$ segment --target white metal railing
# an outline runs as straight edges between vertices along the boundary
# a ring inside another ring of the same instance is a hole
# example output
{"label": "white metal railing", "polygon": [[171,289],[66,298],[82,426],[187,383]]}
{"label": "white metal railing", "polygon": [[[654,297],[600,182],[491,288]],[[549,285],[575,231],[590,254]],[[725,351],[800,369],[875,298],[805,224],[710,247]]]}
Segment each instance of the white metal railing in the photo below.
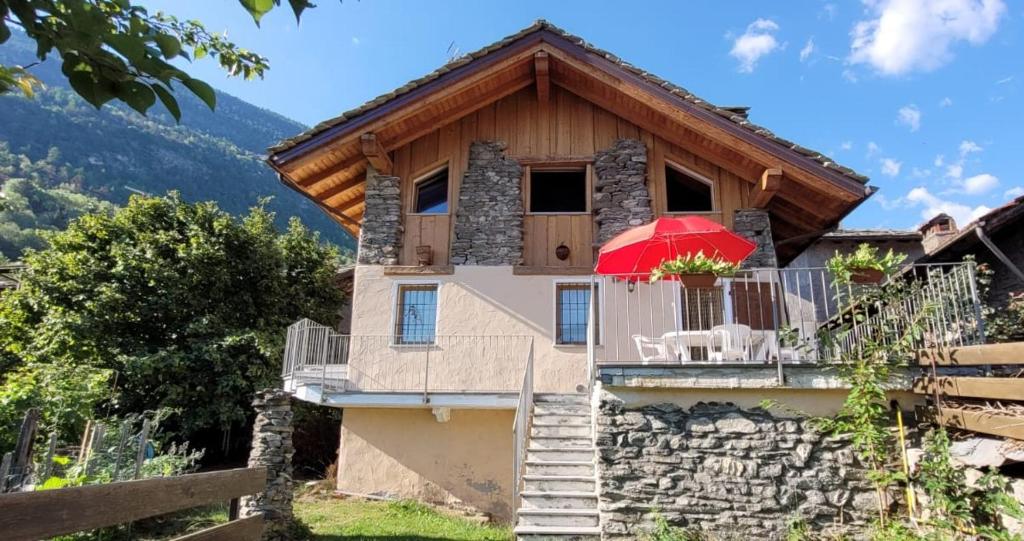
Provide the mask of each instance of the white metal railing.
{"label": "white metal railing", "polygon": [[305,384],[313,384],[334,392],[453,393],[515,393],[520,391],[522,374],[526,366],[532,344],[532,337],[512,335],[471,336],[467,335],[430,336],[419,337],[416,343],[402,343],[393,336],[340,334],[328,327],[303,318],[288,328],[282,375],[291,388]]}
{"label": "white metal railing", "polygon": [[597,364],[652,365],[678,365],[692,363],[777,363],[781,369],[782,363],[833,361],[863,345],[868,338],[885,341],[914,322],[925,330],[918,339],[919,347],[942,345],[959,346],[984,342],[984,330],[975,280],[975,266],[970,263],[907,266],[887,287],[899,284],[896,296],[886,303],[865,303],[865,294],[873,285],[840,284],[827,268],[768,268],[744,270],[710,288],[688,288],[675,281],[659,281],[652,284],[634,275],[593,277],[592,307],[599,312],[598,323],[597,344],[588,344],[591,361]]}
{"label": "white metal railing", "polygon": [[522,477],[524,470],[524,463],[529,433],[532,421],[533,411],[534,373],[533,347],[531,342],[530,350],[517,403],[513,426],[514,457],[513,472],[513,488],[514,496],[513,501],[516,509],[520,508],[519,496],[521,491]]}

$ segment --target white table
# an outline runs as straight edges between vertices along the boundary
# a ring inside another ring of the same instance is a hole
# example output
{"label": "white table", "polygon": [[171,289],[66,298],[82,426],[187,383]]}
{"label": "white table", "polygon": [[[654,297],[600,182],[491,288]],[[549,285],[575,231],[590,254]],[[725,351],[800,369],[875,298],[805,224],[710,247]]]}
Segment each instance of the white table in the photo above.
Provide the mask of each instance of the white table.
{"label": "white table", "polygon": [[[710,350],[717,345],[713,331],[708,330],[688,330],[684,331],[668,331],[660,337],[665,341],[671,358],[683,362],[690,362],[690,348],[702,348],[705,352],[705,358],[710,360]],[[750,349],[752,353],[752,360],[767,360],[776,343],[775,331],[769,331],[753,330],[750,336]]]}

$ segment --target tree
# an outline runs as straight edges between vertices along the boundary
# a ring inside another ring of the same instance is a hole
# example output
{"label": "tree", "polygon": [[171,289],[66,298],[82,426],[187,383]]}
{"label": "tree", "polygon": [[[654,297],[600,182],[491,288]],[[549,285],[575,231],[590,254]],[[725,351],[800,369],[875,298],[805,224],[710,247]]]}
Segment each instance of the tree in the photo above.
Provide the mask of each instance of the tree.
{"label": "tree", "polygon": [[[344,296],[335,281],[340,258],[336,248],[322,245],[317,236],[295,219],[282,234],[273,227],[273,215],[258,206],[239,221],[210,203],[189,204],[175,194],[157,198],[132,197],[128,205],[112,214],[89,214],[71,223],[67,230],[50,236],[49,247],[24,258],[29,267],[18,290],[0,295],[0,396],[0,434],[10,432],[12,415],[4,415],[3,408],[37,406],[47,410],[60,406],[62,413],[44,411],[44,417],[71,435],[84,419],[80,409],[67,414],[67,403],[59,404],[62,389],[89,396],[104,413],[119,415],[165,407],[179,410],[179,435],[190,437],[201,431],[226,430],[245,422],[250,412],[249,402],[254,391],[277,380],[286,326],[302,316],[330,323],[337,319]],[[93,384],[84,388],[59,379],[61,373],[80,380],[83,374],[107,381],[98,401]],[[46,383],[29,393],[24,386]]]}
{"label": "tree", "polygon": [[[131,0],[0,0],[0,45],[12,36],[10,26],[19,27],[36,43],[39,61],[45,61],[54,51],[62,58],[62,72],[77,93],[97,108],[116,98],[143,114],[159,100],[178,121],[182,114],[173,93],[175,84],[180,84],[204,101],[212,110],[217,98],[211,86],[169,63],[172,59],[198,60],[207,56],[217,59],[222,67],[232,76],[240,75],[248,79],[261,76],[269,66],[267,59],[254,52],[239,47],[221,35],[208,32],[198,20],[182,21],[163,13],[150,14],[144,6],[132,4]],[[0,95],[18,88],[29,97],[39,82],[30,73],[31,66],[0,66]],[[281,4],[281,0],[238,0],[258,24],[262,16]],[[298,20],[305,9],[314,6],[307,0],[287,0]]]}

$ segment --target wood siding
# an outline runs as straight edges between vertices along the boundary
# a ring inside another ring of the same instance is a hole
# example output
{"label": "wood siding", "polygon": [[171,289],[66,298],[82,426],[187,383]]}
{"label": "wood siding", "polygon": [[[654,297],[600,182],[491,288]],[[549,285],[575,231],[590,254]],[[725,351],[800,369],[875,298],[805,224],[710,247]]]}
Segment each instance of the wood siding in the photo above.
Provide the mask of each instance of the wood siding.
{"label": "wood siding", "polygon": [[[415,246],[430,245],[433,249],[433,264],[447,265],[460,182],[467,166],[469,145],[476,140],[501,140],[507,144],[506,154],[530,167],[542,166],[547,161],[589,163],[596,151],[608,148],[618,138],[640,139],[648,148],[648,184],[655,216],[666,215],[664,166],[667,159],[713,181],[715,211],[703,215],[728,226],[732,225],[733,211],[747,205],[749,188],[756,179],[744,179],[617,116],[557,86],[552,86],[548,104],[538,104],[535,87],[530,86],[488,105],[393,151],[394,173],[402,179],[405,230],[400,265],[416,265]],[[585,267],[594,265],[594,223],[592,215],[526,215],[524,225],[524,265],[540,267]],[[449,168],[449,213],[441,215],[414,215],[414,181],[446,164]],[[558,260],[553,253],[560,243],[570,247],[570,257],[565,261]]]}

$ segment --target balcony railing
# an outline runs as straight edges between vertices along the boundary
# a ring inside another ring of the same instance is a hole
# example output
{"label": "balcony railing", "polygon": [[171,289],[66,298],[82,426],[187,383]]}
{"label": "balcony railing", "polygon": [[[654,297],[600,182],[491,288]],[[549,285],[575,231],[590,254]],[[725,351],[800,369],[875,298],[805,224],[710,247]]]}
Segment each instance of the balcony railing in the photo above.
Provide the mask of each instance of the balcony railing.
{"label": "balcony railing", "polygon": [[394,336],[342,335],[330,328],[304,318],[288,328],[282,375],[288,388],[293,390],[300,385],[318,385],[325,391],[375,393],[520,393],[532,343],[532,337],[507,335],[471,336],[432,336],[416,343],[397,343]]}
{"label": "balcony railing", "polygon": [[688,288],[673,280],[652,283],[631,275],[592,277],[592,296],[599,332],[592,333],[591,358],[597,364],[679,365],[713,363],[795,363],[835,361],[866,346],[868,339],[883,343],[914,326],[921,331],[914,336],[918,347],[960,346],[985,342],[973,263],[951,264],[909,266],[881,287],[891,288],[885,302],[870,300],[869,289],[879,285],[842,284],[825,268],[747,269],[708,288]]}

